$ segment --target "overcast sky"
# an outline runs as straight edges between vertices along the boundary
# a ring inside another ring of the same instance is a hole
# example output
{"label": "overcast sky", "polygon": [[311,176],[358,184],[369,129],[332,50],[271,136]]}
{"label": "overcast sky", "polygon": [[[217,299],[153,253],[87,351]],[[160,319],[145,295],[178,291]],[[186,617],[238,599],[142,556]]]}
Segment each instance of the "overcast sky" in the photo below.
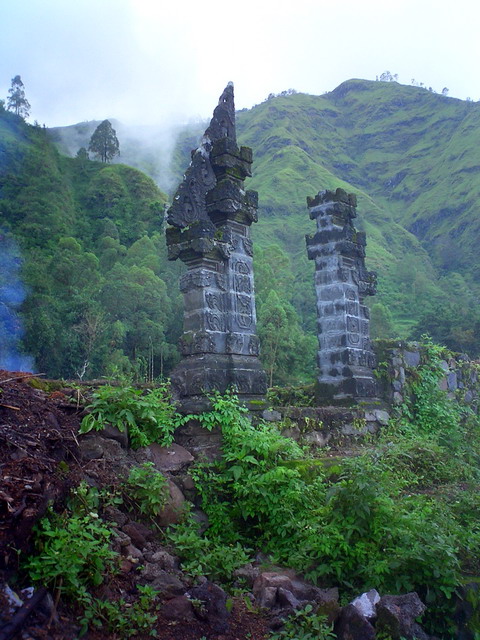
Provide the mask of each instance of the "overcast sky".
{"label": "overcast sky", "polygon": [[0,0],[0,98],[6,98],[11,79],[20,74],[31,106],[31,119],[50,126],[67,125],[81,121],[114,118],[130,123],[166,124],[209,116],[228,80],[234,81],[237,108],[250,107],[264,100],[268,94],[291,88],[318,95],[351,78],[374,79],[386,70],[398,74],[401,83],[410,84],[412,77],[439,92],[448,86],[450,96],[480,100],[479,48],[480,3],[473,0],[259,0],[35,0]]}

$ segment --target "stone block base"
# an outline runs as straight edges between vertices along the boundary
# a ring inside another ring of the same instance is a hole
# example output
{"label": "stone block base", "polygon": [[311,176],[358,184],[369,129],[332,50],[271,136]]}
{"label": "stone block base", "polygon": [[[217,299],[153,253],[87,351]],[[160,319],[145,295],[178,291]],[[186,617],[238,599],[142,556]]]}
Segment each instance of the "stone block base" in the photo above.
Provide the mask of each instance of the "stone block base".
{"label": "stone block base", "polygon": [[324,400],[331,401],[347,399],[351,399],[357,401],[364,399],[375,398],[378,396],[378,389],[377,380],[373,377],[366,376],[364,377],[338,377],[326,382],[324,378],[319,378],[317,386],[317,402]]}
{"label": "stone block base", "polygon": [[206,354],[197,354],[197,355],[183,359],[172,372],[171,378],[174,395],[179,405],[180,410],[185,413],[199,413],[209,408],[208,394],[216,390],[223,393],[228,389],[234,389],[243,405],[252,401],[263,399],[267,391],[267,382],[266,375],[257,357],[253,356]]}

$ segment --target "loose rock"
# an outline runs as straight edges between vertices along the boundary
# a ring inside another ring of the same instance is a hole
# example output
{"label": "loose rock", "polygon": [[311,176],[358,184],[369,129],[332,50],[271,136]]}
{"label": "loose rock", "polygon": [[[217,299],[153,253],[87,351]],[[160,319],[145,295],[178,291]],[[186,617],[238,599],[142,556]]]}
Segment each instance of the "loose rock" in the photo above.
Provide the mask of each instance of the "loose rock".
{"label": "loose rock", "polygon": [[182,582],[175,576],[166,572],[156,564],[147,562],[141,573],[142,578],[150,583],[153,588],[160,592],[161,596],[171,597],[185,593],[185,588]]}
{"label": "loose rock", "polygon": [[224,590],[209,581],[207,581],[201,585],[190,589],[187,595],[192,599],[200,601],[203,606],[194,608],[196,615],[201,619],[207,622],[216,633],[225,633],[228,629],[228,623],[229,613],[226,606],[227,599],[227,595]]}
{"label": "loose rock", "polygon": [[191,600],[186,595],[180,595],[169,600],[162,605],[160,612],[167,620],[178,621],[191,621],[195,619],[195,615]]}
{"label": "loose rock", "polygon": [[368,592],[362,594],[356,598],[351,602],[363,616],[369,620],[376,618],[376,605],[380,600],[380,595],[374,588]]}
{"label": "loose rock", "polygon": [[407,594],[395,596],[389,595],[382,597],[376,606],[377,616],[377,629],[391,636],[393,640],[399,640],[402,636],[408,640],[418,637],[418,626],[414,620],[423,614],[426,608],[416,593],[412,592]]}
{"label": "loose rock", "polygon": [[375,640],[375,629],[370,623],[359,611],[352,603],[343,608],[339,617],[334,626],[334,631],[337,636],[338,640]]}
{"label": "loose rock", "polygon": [[147,460],[152,462],[160,472],[174,472],[179,471],[193,462],[194,458],[186,448],[174,443],[168,447],[163,447],[158,444],[154,443],[136,453]]}
{"label": "loose rock", "polygon": [[165,527],[180,522],[184,514],[185,498],[181,490],[173,482],[169,480],[168,483],[169,494],[166,505],[162,511],[157,517],[157,521],[160,526]]}

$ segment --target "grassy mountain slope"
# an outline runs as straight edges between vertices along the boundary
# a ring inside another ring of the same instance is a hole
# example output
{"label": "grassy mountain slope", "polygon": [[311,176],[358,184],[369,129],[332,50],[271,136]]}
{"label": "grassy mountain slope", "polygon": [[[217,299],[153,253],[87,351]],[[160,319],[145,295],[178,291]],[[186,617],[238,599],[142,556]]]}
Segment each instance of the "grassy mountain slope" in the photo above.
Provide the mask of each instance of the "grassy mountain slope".
{"label": "grassy mountain slope", "polygon": [[476,204],[480,195],[480,158],[477,151],[480,141],[480,104],[462,101],[435,94],[420,88],[403,86],[395,83],[381,83],[355,80],[344,83],[328,96],[328,101],[342,112],[344,135],[353,166],[341,173],[346,179],[367,189],[372,196],[391,211],[395,220],[414,233],[428,250],[437,266],[446,271],[458,270],[477,279],[480,266],[477,261],[475,247],[480,227],[480,219]]}
{"label": "grassy mountain slope", "polygon": [[415,319],[415,307],[418,301],[407,295],[401,295],[402,282],[399,276],[406,268],[405,255],[411,256],[417,270],[421,271],[429,287],[436,289],[434,270],[428,255],[414,235],[395,222],[389,209],[373,198],[364,186],[352,180],[353,161],[349,156],[344,131],[345,125],[342,115],[326,98],[298,94],[270,100],[258,106],[251,112],[239,113],[238,124],[240,142],[254,148],[254,176],[248,186],[258,190],[261,207],[261,216],[255,232],[260,244],[279,240],[294,259],[292,263],[304,272],[296,272],[297,279],[303,280],[306,276],[313,284],[313,264],[306,266],[303,258],[306,253],[304,235],[315,230],[314,223],[309,219],[305,201],[306,197],[324,189],[342,187],[358,195],[358,227],[366,230],[368,265],[378,272],[380,284],[378,298],[388,306],[396,317],[398,330],[405,334]]}

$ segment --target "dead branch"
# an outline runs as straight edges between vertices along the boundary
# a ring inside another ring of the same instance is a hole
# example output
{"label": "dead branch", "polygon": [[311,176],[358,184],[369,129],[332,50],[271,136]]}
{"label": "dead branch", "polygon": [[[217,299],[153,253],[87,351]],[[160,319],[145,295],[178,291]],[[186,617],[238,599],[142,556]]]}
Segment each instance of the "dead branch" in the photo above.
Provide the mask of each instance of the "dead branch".
{"label": "dead branch", "polygon": [[0,384],[16,380],[21,380],[27,378],[38,377],[47,375],[44,373],[33,374],[29,373],[22,374],[24,375],[8,378],[9,379],[0,380]]}
{"label": "dead branch", "polygon": [[37,590],[30,599],[26,601],[13,617],[12,620],[0,629],[0,640],[10,640],[15,637],[15,636],[24,625],[28,617],[41,602],[47,593],[47,590],[44,586]]}

